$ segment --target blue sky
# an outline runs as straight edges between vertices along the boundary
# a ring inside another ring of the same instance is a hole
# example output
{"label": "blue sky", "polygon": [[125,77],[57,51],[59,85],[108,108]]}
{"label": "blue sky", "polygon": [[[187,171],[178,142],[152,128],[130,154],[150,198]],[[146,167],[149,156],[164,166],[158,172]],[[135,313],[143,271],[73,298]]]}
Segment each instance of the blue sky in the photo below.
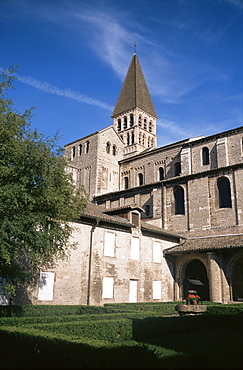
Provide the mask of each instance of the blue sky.
{"label": "blue sky", "polygon": [[206,136],[243,125],[243,0],[79,0],[0,0],[0,68],[18,65],[16,87],[10,94],[18,111],[22,112],[32,106],[36,107],[32,121],[34,127],[47,136],[53,136],[58,130],[62,138],[58,141],[61,146],[112,124],[111,115],[134,51],[134,40],[137,45],[137,52],[152,98],[159,119],[157,124],[158,146],[164,145],[190,137]]}

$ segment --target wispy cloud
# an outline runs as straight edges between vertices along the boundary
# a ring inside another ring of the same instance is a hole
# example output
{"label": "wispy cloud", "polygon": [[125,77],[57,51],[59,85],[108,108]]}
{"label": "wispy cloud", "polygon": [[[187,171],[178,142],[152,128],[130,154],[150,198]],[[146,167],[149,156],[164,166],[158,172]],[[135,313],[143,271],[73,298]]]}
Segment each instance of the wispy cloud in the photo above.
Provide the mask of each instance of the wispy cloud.
{"label": "wispy cloud", "polygon": [[69,89],[61,89],[47,82],[43,82],[29,76],[21,76],[17,74],[15,74],[17,78],[17,80],[23,83],[39,90],[41,90],[47,93],[52,94],[63,97],[78,101],[82,103],[91,105],[110,111],[112,111],[113,107],[101,101],[87,96],[80,93],[80,92]]}

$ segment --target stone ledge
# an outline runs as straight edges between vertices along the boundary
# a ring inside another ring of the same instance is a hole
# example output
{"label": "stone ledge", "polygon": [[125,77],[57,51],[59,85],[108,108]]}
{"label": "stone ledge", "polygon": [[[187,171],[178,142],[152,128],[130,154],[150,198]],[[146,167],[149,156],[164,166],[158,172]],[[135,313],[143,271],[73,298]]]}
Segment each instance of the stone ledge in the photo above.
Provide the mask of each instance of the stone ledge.
{"label": "stone ledge", "polygon": [[180,315],[198,314],[201,314],[207,311],[207,307],[208,306],[199,304],[195,305],[177,304],[175,307],[175,309],[179,314]]}

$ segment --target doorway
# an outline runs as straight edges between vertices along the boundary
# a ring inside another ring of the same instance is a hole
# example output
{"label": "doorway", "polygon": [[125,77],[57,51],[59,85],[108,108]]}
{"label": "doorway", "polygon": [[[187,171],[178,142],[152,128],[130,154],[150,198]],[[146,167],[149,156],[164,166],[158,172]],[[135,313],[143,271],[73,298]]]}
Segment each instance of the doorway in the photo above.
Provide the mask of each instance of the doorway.
{"label": "doorway", "polygon": [[183,299],[186,299],[187,297],[188,290],[196,290],[198,295],[200,296],[202,301],[208,301],[209,299],[209,283],[206,269],[204,265],[200,260],[196,259],[195,259],[191,261],[190,261],[187,266],[185,270],[185,277],[183,283]]}

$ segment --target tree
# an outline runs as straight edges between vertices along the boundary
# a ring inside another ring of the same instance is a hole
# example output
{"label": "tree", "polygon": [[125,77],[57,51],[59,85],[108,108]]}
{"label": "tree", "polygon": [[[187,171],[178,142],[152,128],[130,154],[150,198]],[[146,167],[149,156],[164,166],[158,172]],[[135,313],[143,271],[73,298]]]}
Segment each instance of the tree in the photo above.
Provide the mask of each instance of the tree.
{"label": "tree", "polygon": [[7,98],[8,89],[13,87],[14,68],[2,73],[0,84],[0,276],[4,281],[5,291],[13,295],[16,285],[20,283],[29,282],[40,268],[52,266],[57,258],[63,258],[70,247],[69,239],[72,232],[72,227],[70,221],[77,220],[81,211],[85,208],[86,201],[85,196],[75,192],[70,176],[65,169],[66,165],[61,148],[57,144],[58,137],[48,138],[32,129],[30,121],[32,113],[31,109],[21,114],[15,111],[12,100]]}

